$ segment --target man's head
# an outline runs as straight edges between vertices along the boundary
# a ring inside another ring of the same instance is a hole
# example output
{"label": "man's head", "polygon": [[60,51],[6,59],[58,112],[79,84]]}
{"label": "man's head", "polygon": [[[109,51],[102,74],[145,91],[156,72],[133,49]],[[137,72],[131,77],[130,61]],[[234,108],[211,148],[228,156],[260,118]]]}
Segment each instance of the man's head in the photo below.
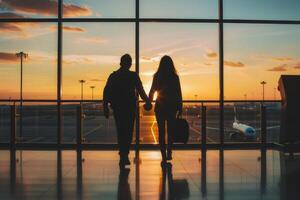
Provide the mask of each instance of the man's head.
{"label": "man's head", "polygon": [[132,63],[132,59],[130,55],[128,54],[126,54],[122,56],[120,62],[120,66],[125,69],[129,69],[131,67]]}

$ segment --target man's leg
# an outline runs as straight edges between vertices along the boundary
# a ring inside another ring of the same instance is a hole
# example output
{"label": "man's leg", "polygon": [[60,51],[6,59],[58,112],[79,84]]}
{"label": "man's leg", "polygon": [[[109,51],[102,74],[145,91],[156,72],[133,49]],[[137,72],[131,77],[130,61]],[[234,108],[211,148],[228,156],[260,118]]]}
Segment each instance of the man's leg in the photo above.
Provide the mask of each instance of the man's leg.
{"label": "man's leg", "polygon": [[135,109],[133,110],[131,110],[126,117],[126,122],[125,129],[123,130],[127,130],[124,132],[124,154],[126,157],[126,164],[130,164],[128,157],[130,150],[131,142],[132,144],[133,133],[135,118]]}
{"label": "man's leg", "polygon": [[126,137],[126,132],[125,134],[126,128],[126,119],[124,116],[122,111],[120,110],[116,110],[115,108],[114,112],[114,116],[117,130],[117,139],[119,151],[120,159],[120,165],[122,164],[123,166],[125,158],[124,160],[124,158],[126,155],[126,141],[125,143]]}

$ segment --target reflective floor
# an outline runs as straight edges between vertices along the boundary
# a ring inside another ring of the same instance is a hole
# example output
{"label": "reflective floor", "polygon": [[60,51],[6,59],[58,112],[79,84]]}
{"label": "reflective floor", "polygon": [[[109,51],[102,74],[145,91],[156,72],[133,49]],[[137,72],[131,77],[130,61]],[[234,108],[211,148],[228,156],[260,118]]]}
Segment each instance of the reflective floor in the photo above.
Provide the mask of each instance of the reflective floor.
{"label": "reflective floor", "polygon": [[[274,150],[263,151],[257,150],[231,150],[220,151],[210,150],[203,154],[199,151],[190,150],[188,151],[175,151],[172,163],[163,168],[160,165],[160,153],[156,151],[141,151],[137,157],[134,151],[130,155],[131,163],[130,168],[120,171],[118,165],[118,155],[116,151],[85,151],[77,153],[76,151],[17,151],[15,160],[10,161],[10,151],[0,151],[0,199],[111,199],[230,199],[268,199],[272,200],[281,199],[300,199],[300,159],[297,155],[293,157]],[[135,156],[137,161],[135,165]]]}

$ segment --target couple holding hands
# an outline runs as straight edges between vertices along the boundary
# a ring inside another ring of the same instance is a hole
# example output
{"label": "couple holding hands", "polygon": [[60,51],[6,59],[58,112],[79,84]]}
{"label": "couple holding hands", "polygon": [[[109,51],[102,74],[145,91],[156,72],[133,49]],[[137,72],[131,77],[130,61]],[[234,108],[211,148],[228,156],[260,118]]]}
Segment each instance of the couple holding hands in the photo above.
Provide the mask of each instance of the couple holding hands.
{"label": "couple holding hands", "polygon": [[[159,142],[162,158],[162,167],[168,160],[172,160],[172,146],[173,142],[172,135],[175,127],[176,117],[182,115],[182,95],[179,77],[177,74],[173,61],[170,56],[162,56],[158,69],[154,75],[151,89],[148,97],[146,94],[141,81],[137,73],[129,70],[132,64],[132,57],[128,54],[126,54],[121,57],[120,68],[109,76],[104,90],[103,99],[103,104],[104,114],[107,119],[109,116],[109,111],[108,104],[112,108],[117,130],[117,136],[120,159],[119,165],[121,168],[131,163],[128,157],[130,145],[132,141],[134,124],[137,106],[138,94],[146,102],[144,106],[145,110],[149,110],[153,107],[151,103],[155,92],[157,93],[157,97],[155,101],[155,109],[154,109],[159,132]],[[165,143],[166,124],[167,126],[167,146]]]}

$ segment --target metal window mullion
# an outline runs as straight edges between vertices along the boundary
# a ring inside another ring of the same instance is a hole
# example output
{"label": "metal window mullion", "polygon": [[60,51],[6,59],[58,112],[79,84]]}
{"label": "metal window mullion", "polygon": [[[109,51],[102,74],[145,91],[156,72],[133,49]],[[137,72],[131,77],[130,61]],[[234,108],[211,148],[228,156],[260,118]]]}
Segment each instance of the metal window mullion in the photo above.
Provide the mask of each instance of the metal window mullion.
{"label": "metal window mullion", "polygon": [[224,38],[223,19],[223,0],[219,0],[219,83],[220,95],[219,99],[220,101],[219,105],[220,111],[220,144],[223,145],[224,143]]}
{"label": "metal window mullion", "polygon": [[[136,11],[135,16],[136,14],[135,27],[135,70],[138,75],[139,73],[139,51],[140,53],[139,44],[139,8],[139,0],[136,0]],[[136,150],[138,150],[140,142],[140,118],[139,113],[140,115],[139,105],[139,101],[137,101],[137,105],[136,122]]]}
{"label": "metal window mullion", "polygon": [[[140,199],[140,161],[139,157],[140,139],[140,120],[139,99],[137,100],[136,127],[136,135],[135,160],[136,164],[135,183],[136,194],[135,198],[138,200]],[[135,53],[136,69],[135,69],[137,74],[139,75],[139,65],[140,47],[139,43],[140,41],[139,33],[140,35],[139,28],[139,22],[140,24],[139,17],[139,0],[136,0],[135,3]]]}
{"label": "metal window mullion", "polygon": [[[53,23],[61,21],[62,22],[119,22],[135,22],[137,18],[65,18],[61,18],[56,18],[10,18],[4,18],[0,19],[0,23],[19,22],[53,22]],[[138,18],[139,23],[140,22],[168,22],[173,23],[171,22],[178,23],[219,23],[219,19],[205,19],[173,18]],[[240,19],[222,19],[223,23],[247,24],[275,24],[273,25],[280,24],[293,24],[295,25],[300,24],[300,20],[268,20],[260,19],[262,20]]]}
{"label": "metal window mullion", "polygon": [[58,39],[57,48],[57,101],[58,99],[57,106],[57,145],[59,146],[61,145],[62,135],[62,116],[61,101],[62,81],[62,11],[63,13],[62,8],[63,0],[58,0],[58,22],[57,26],[58,30],[57,29],[58,36],[57,34]]}

